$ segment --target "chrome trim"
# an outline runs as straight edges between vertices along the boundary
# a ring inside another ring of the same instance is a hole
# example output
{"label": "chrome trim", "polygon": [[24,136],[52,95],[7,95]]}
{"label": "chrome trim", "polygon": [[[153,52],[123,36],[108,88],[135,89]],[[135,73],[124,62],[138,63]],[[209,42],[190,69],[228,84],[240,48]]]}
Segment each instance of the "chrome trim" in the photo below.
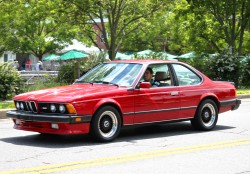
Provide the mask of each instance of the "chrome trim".
{"label": "chrome trim", "polygon": [[33,108],[30,101],[29,103],[28,101],[29,107],[29,109],[33,112],[34,112]]}
{"label": "chrome trim", "polygon": [[[38,109],[36,104],[36,102],[33,101],[29,101],[30,105],[31,105],[32,110],[34,113],[38,113]],[[35,110],[34,109],[32,105],[32,102],[34,104],[35,107]],[[36,110],[36,111],[35,111]]]}
{"label": "chrome trim", "polygon": [[156,112],[166,112],[178,110],[183,110],[194,109],[198,107],[196,106],[191,106],[189,107],[175,108],[167,109],[155,110],[141,111],[135,112],[131,112],[123,113],[123,116],[131,115],[136,114],[134,115],[139,114],[147,113]]}
{"label": "chrome trim", "polygon": [[154,112],[164,112],[168,111],[181,110],[181,108],[171,108],[173,109],[168,109],[154,110],[142,111],[136,112],[133,114],[140,114]]}
{"label": "chrome trim", "polygon": [[[38,109],[35,101],[31,101],[25,100],[27,101],[23,100],[14,100],[15,104],[17,102],[23,103],[25,105],[26,109],[26,110],[17,109],[18,108],[16,108],[18,111],[29,112],[38,113]],[[34,107],[32,105],[33,103]]]}

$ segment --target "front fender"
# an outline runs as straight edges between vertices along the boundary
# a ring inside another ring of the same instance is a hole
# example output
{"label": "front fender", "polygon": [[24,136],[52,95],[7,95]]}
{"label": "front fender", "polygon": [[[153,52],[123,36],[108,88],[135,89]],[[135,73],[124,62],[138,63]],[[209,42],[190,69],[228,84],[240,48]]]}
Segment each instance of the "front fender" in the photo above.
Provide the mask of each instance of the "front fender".
{"label": "front fender", "polygon": [[107,105],[111,105],[109,104],[114,105],[116,105],[121,111],[121,106],[120,105],[116,100],[108,98],[103,98],[105,99],[102,99],[98,102],[96,104],[93,109],[93,116],[95,112],[102,106]]}

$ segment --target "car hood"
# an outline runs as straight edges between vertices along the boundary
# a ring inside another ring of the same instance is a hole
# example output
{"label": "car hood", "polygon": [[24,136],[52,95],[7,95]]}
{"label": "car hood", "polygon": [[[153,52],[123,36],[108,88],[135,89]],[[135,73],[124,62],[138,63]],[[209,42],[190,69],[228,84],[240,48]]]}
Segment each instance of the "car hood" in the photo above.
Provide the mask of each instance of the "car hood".
{"label": "car hood", "polygon": [[32,92],[25,93],[15,96],[14,100],[28,100],[44,102],[71,102],[84,97],[93,97],[94,95],[108,93],[106,92],[111,92],[115,90],[117,90],[118,86],[113,85],[93,84],[73,84],[75,85],[64,86],[52,88],[45,89]]}

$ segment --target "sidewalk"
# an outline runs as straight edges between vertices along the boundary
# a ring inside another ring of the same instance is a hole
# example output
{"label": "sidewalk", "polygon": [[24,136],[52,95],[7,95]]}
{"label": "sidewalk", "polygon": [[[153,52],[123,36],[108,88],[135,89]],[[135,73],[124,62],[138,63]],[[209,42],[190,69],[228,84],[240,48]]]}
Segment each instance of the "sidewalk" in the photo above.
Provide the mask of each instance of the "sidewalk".
{"label": "sidewalk", "polygon": [[[0,109],[0,119],[5,119],[6,117],[6,112],[12,109]],[[250,94],[246,94],[242,95],[238,95],[238,98],[241,99],[250,98]]]}

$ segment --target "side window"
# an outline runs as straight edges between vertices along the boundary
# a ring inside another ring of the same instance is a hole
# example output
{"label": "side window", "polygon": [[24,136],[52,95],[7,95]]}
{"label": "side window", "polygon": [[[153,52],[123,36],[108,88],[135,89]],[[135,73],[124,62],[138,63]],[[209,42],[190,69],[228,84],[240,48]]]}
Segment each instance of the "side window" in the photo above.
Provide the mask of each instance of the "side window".
{"label": "side window", "polygon": [[173,67],[174,69],[178,80],[179,86],[182,86],[195,85],[200,83],[202,79],[195,73],[186,67],[182,65],[177,64],[173,64]]}
{"label": "side window", "polygon": [[[153,87],[163,87],[172,86],[174,85],[172,75],[168,64],[150,64],[147,68],[142,77],[140,81],[141,82],[150,82],[152,88]],[[149,69],[151,70],[148,70]]]}

